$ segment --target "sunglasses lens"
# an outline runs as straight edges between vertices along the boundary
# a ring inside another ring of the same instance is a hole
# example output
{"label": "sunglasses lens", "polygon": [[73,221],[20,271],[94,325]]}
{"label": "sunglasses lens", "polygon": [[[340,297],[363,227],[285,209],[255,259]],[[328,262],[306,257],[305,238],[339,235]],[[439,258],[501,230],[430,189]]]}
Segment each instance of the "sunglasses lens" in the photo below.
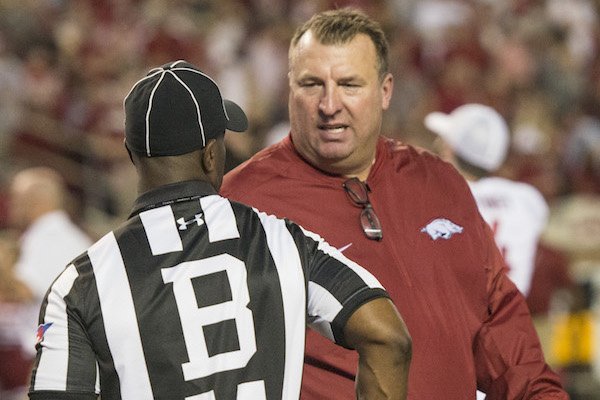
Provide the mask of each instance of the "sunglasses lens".
{"label": "sunglasses lens", "polygon": [[350,179],[343,184],[349,196],[353,202],[360,205],[368,203],[368,195],[366,186],[361,182],[357,179]]}
{"label": "sunglasses lens", "polygon": [[380,240],[382,239],[382,230],[380,222],[372,207],[368,206],[361,211],[360,219],[361,225],[365,234],[369,239]]}

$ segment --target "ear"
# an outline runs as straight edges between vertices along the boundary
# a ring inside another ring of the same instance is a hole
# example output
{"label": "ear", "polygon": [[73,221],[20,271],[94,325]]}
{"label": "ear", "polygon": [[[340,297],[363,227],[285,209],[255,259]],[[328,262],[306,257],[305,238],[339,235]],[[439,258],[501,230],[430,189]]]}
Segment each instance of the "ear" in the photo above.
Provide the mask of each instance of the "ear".
{"label": "ear", "polygon": [[218,162],[217,141],[216,139],[210,139],[207,143],[202,152],[202,160],[201,160],[204,171],[207,174],[216,170],[218,166]]}
{"label": "ear", "polygon": [[393,79],[393,75],[388,72],[381,83],[382,103],[382,110],[386,110],[389,108],[393,91],[394,82]]}

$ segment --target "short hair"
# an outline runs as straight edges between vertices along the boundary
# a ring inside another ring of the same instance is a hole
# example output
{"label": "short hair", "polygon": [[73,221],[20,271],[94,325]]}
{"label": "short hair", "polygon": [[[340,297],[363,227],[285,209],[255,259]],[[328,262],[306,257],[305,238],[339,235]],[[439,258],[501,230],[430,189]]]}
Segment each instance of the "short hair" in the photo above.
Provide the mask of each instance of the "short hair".
{"label": "short hair", "polygon": [[349,7],[339,9],[324,11],[314,15],[296,30],[291,40],[290,51],[297,45],[301,38],[307,31],[311,31],[319,41],[321,43],[326,45],[335,44],[344,44],[350,42],[357,34],[365,34],[370,38],[376,48],[379,75],[382,79],[388,71],[388,59],[389,45],[384,32],[380,24],[372,19],[363,12],[357,9]]}

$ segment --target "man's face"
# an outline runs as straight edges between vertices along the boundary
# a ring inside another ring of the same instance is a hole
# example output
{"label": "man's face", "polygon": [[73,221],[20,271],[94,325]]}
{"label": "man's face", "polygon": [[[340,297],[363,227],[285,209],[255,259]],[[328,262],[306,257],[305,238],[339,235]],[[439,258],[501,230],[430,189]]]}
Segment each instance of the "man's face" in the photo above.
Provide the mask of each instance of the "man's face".
{"label": "man's face", "polygon": [[313,165],[328,172],[337,174],[355,176],[368,171],[374,159],[376,143],[380,132],[383,112],[389,105],[393,85],[392,76],[388,73],[382,82],[379,77],[375,46],[367,35],[359,34],[346,44],[338,45],[323,45],[308,31],[300,40],[296,47],[291,50],[289,80],[290,89],[289,106],[292,139],[297,150]]}

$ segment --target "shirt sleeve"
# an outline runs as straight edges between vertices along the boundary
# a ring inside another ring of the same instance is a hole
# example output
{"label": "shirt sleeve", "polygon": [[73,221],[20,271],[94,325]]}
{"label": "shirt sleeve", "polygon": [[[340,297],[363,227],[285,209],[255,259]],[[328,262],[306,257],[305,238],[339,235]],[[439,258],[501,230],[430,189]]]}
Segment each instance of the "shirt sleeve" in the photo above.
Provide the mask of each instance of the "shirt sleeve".
{"label": "shirt sleeve", "polygon": [[42,306],[37,334],[37,353],[32,375],[29,395],[31,399],[96,399],[100,388],[96,385],[97,379],[97,366],[94,352],[85,332],[82,321],[70,306],[69,298],[73,295],[78,276],[77,270],[74,265],[69,265],[55,281],[48,292]]}
{"label": "shirt sleeve", "polygon": [[379,281],[369,272],[365,268],[350,260],[334,247],[330,245],[319,236],[292,223],[289,227],[293,233],[308,273],[307,302],[308,326],[327,338],[344,347],[351,348],[346,342],[343,332],[347,321],[356,309],[366,302],[377,298],[389,296]]}
{"label": "shirt sleeve", "polygon": [[528,399],[532,400],[551,399],[569,399],[562,387],[559,378],[546,363],[525,299],[507,276],[503,260],[493,241],[493,236],[489,227],[482,220],[483,238],[482,243],[487,243],[487,269],[488,316],[475,340],[474,351],[477,373],[478,388],[487,394],[486,400],[497,400]]}

